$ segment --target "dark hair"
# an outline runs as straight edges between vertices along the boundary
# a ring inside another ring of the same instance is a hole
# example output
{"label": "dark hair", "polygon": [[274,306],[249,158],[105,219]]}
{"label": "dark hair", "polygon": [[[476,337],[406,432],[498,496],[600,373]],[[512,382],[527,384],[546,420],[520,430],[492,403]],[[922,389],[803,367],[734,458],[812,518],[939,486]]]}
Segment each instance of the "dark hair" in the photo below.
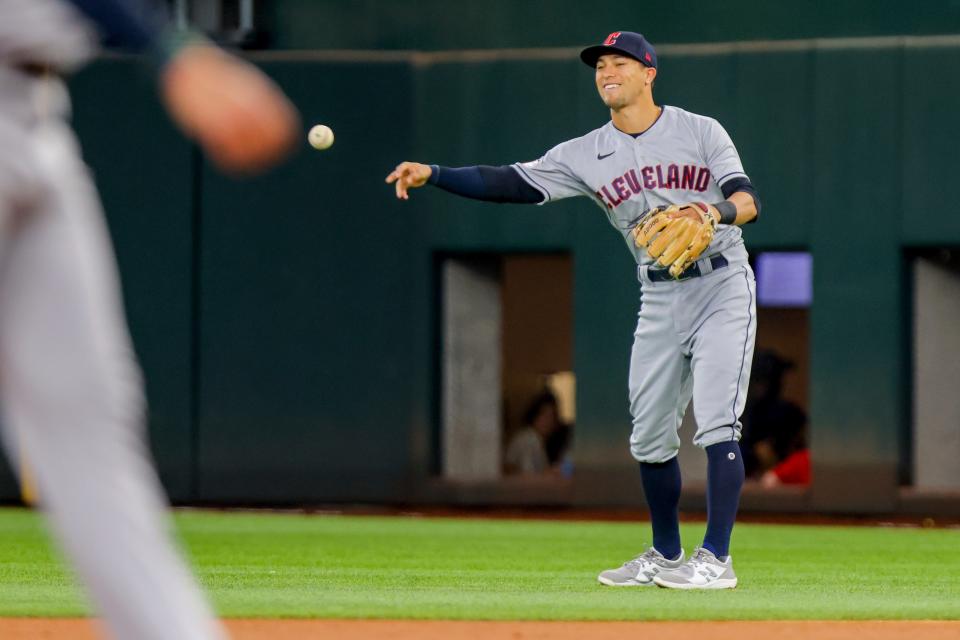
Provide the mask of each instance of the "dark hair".
{"label": "dark hair", "polygon": [[539,414],[542,409],[546,406],[551,406],[556,410],[558,407],[557,399],[550,391],[544,390],[533,399],[527,409],[524,415],[524,424],[531,425]]}

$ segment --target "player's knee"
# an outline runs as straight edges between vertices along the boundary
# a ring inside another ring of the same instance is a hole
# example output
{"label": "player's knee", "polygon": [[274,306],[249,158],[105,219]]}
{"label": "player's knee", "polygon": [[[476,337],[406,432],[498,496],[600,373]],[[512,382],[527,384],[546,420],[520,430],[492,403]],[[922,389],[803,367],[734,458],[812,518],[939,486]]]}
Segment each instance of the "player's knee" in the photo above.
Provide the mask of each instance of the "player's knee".
{"label": "player's knee", "polygon": [[631,456],[637,461],[641,463],[660,463],[668,461],[678,455],[680,446],[678,441],[650,440],[646,440],[631,438],[630,445]]}
{"label": "player's knee", "polygon": [[736,442],[740,440],[742,432],[739,424],[727,424],[708,429],[704,429],[697,433],[693,441],[696,446],[704,449],[715,444],[726,442]]}
{"label": "player's knee", "polygon": [[135,362],[94,365],[86,362],[81,371],[78,367],[63,367],[48,369],[30,359],[24,359],[19,366],[8,366],[5,370],[4,391],[6,400],[22,408],[18,412],[23,418],[53,429],[60,427],[71,428],[79,424],[128,424],[140,421],[145,414],[146,402],[141,373]]}

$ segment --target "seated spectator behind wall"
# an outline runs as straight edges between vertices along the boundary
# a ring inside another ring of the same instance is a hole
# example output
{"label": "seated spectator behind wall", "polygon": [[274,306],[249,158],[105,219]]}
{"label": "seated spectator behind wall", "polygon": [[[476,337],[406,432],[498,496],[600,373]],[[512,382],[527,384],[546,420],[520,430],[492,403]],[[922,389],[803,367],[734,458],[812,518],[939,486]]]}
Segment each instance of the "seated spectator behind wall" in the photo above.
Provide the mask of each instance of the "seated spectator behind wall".
{"label": "seated spectator behind wall", "polygon": [[796,404],[782,397],[782,386],[784,373],[793,367],[793,363],[780,357],[773,350],[758,350],[755,356],[746,408],[743,415],[743,435],[741,443],[747,477],[764,480],[765,487],[777,484],[809,484],[809,453],[806,446],[806,412]]}
{"label": "seated spectator behind wall", "polygon": [[811,477],[810,466],[809,449],[805,447],[794,452],[772,469],[765,472],[761,478],[761,484],[768,488],[783,484],[808,485]]}
{"label": "seated spectator behind wall", "polygon": [[565,462],[571,439],[572,428],[560,421],[557,399],[550,391],[543,391],[531,403],[524,416],[524,426],[511,438],[506,450],[505,459],[506,473],[519,474],[565,473],[570,467]]}

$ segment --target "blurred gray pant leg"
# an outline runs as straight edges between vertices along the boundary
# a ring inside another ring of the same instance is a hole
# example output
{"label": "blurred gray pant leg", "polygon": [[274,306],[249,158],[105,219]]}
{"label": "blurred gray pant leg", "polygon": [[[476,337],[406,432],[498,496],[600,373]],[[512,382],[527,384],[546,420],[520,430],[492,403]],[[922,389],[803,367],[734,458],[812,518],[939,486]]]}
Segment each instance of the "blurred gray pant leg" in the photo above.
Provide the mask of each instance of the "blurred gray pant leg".
{"label": "blurred gray pant leg", "polygon": [[35,207],[20,212],[0,211],[3,233],[0,279],[0,391],[5,427],[28,459],[53,530],[114,637],[124,640],[211,640],[226,636],[172,543],[165,500],[146,446],[142,382],[123,315],[113,255],[98,198],[80,157],[72,132],[58,119],[27,132],[45,190]]}

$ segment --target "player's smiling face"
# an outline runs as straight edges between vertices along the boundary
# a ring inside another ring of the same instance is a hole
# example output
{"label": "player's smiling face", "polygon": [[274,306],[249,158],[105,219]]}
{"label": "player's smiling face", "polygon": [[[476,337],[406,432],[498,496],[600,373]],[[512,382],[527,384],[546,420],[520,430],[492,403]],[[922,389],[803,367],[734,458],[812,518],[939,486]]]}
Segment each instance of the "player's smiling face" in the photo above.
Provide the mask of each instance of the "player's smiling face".
{"label": "player's smiling face", "polygon": [[597,88],[601,98],[608,107],[615,110],[621,109],[632,104],[648,89],[648,77],[652,82],[652,76],[655,72],[634,58],[615,54],[609,54],[600,57],[597,61],[595,79]]}

